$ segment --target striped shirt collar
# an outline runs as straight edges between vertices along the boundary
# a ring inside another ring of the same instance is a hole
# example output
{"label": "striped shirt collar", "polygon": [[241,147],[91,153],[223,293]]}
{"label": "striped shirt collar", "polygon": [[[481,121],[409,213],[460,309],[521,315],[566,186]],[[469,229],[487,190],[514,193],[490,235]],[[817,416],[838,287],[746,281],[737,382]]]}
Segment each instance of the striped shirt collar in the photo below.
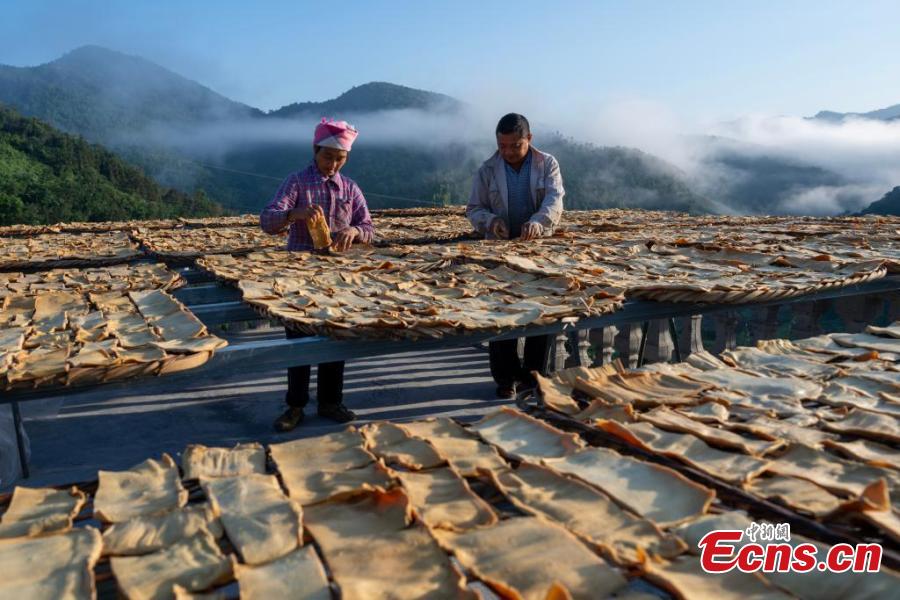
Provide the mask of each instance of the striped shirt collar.
{"label": "striped shirt collar", "polygon": [[505,167],[509,170],[514,174],[518,174],[522,173],[525,169],[531,165],[532,153],[532,149],[530,148],[523,162],[520,166],[518,170],[514,169],[509,163],[503,160]]}
{"label": "striped shirt collar", "polygon": [[314,159],[310,164],[301,174],[301,178],[306,182],[310,183],[323,184],[331,182],[336,186],[339,192],[343,193],[345,183],[339,171],[330,177],[326,177],[318,168]]}

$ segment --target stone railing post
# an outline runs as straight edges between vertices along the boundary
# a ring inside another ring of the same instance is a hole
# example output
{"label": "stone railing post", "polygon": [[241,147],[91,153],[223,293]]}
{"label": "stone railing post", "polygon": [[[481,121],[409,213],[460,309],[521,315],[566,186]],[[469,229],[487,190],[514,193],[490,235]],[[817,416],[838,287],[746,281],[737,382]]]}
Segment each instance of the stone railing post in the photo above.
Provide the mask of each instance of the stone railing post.
{"label": "stone railing post", "polygon": [[619,331],[616,344],[619,355],[627,368],[636,368],[637,364],[640,344],[642,333],[641,327],[642,323],[638,322],[626,323]]}
{"label": "stone railing post", "polygon": [[569,333],[568,341],[569,347],[572,351],[567,358],[566,363],[566,367],[584,366],[589,367],[592,361],[590,357],[589,352],[591,345],[590,335],[591,329],[582,329],[584,330],[573,331]]}
{"label": "stone railing post", "polygon": [[566,348],[566,344],[568,337],[567,332],[560,332],[553,337],[554,353],[554,360],[552,366],[554,371],[558,371],[565,368],[567,359],[569,354]]}
{"label": "stone railing post", "polygon": [[704,350],[702,335],[702,314],[698,314],[683,318],[683,324],[682,333],[678,341],[682,359],[687,358],[690,354]]}
{"label": "stone railing post", "polygon": [[644,359],[645,363],[656,362],[669,362],[672,358],[674,351],[674,345],[670,331],[668,319],[657,319],[649,322],[649,327],[647,333],[647,340]]}
{"label": "stone railing post", "polygon": [[615,338],[618,332],[618,328],[614,326],[609,326],[602,329],[602,339],[601,350],[598,354],[597,358],[602,365],[611,364],[615,348]]}
{"label": "stone railing post", "polygon": [[[574,336],[576,332],[567,327],[577,322],[577,318],[567,317],[560,320],[564,323],[564,328],[555,335],[549,336],[552,341],[553,353],[553,359],[550,366],[554,371],[565,369],[567,365],[567,360],[570,355],[566,345],[569,340],[570,335]],[[577,354],[577,346],[573,346],[573,354]]]}
{"label": "stone railing post", "polygon": [[716,335],[714,345],[714,353],[718,354],[725,350],[730,350],[736,348],[737,344],[737,328],[739,321],[739,317],[737,311],[723,311],[715,314],[714,319]]}
{"label": "stone railing post", "polygon": [[616,336],[619,330],[614,326],[608,326],[591,330],[589,338],[590,342],[594,349],[594,355],[590,366],[594,367],[611,363],[616,349]]}

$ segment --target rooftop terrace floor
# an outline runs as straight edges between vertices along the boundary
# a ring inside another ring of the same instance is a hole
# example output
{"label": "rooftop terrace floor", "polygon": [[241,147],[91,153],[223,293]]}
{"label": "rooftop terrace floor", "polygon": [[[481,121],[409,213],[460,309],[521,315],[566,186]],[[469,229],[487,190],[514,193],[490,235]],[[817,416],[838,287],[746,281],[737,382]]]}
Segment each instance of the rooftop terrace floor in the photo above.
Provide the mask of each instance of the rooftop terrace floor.
{"label": "rooftop terrace floor", "polygon": [[[211,446],[227,446],[250,441],[269,443],[329,433],[344,428],[315,415],[315,399],[306,407],[306,421],[291,433],[276,433],[271,425],[282,410],[287,377],[283,371],[254,372],[250,367],[247,373],[237,372],[217,383],[175,388],[162,377],[144,384],[132,392],[100,387],[54,400],[28,402],[21,405],[31,446],[30,477],[17,483],[30,486],[53,485],[96,479],[97,469],[122,470],[167,451],[177,460],[187,444],[199,443]],[[487,351],[470,347],[428,352],[411,352],[349,362],[345,372],[345,404],[358,414],[356,425],[374,420],[407,420],[441,415],[472,419],[505,403],[495,397],[495,388],[489,373]],[[282,329],[259,329],[229,337],[247,339],[284,336]],[[311,390],[314,398],[316,377],[314,369]]]}

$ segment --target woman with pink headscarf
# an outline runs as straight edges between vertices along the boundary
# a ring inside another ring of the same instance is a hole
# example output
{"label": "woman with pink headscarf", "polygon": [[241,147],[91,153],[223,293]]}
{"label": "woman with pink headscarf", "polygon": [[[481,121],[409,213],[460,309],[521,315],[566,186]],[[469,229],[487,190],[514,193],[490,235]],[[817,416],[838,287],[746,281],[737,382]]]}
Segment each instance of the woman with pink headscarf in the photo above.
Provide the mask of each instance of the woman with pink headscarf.
{"label": "woman with pink headscarf", "polygon": [[[374,237],[374,229],[364,196],[356,182],[339,173],[359,132],[345,121],[334,121],[323,118],[315,129],[313,142],[314,160],[304,169],[288,176],[260,216],[261,227],[266,233],[279,234],[289,228],[287,249],[295,251],[313,251],[314,245],[306,221],[318,215],[325,219],[332,234],[332,251],[345,252],[355,243],[370,244]],[[342,397],[344,361],[318,364],[318,415],[342,423],[352,421],[356,415],[344,405]],[[276,431],[288,431],[294,429],[304,419],[304,408],[309,399],[310,366],[289,368],[288,375],[287,409],[275,422]],[[286,329],[287,338],[304,337],[302,334]]]}

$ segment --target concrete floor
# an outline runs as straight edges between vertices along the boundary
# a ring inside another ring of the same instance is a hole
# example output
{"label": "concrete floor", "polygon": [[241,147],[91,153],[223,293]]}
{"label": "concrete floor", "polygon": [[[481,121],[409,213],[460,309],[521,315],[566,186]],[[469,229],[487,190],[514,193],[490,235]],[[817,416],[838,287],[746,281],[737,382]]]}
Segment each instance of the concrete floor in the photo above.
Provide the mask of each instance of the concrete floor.
{"label": "concrete floor", "polygon": [[[188,443],[222,446],[251,441],[270,443],[331,432],[344,427],[316,417],[314,401],[307,407],[307,419],[297,430],[286,434],[275,433],[271,424],[283,409],[286,380],[285,372],[237,373],[214,385],[172,389],[164,377],[144,383],[132,393],[102,388],[74,394],[61,399],[23,404],[26,430],[31,444],[31,477],[16,483],[32,486],[51,485],[95,479],[97,469],[122,470],[167,451],[177,461]],[[358,414],[357,424],[383,419],[406,420],[436,415],[475,418],[507,402],[495,398],[485,350],[471,347],[432,352],[412,352],[349,362],[345,372],[345,403]],[[261,335],[283,335],[275,331]],[[315,369],[312,390],[315,394]],[[260,332],[249,334],[258,339]]]}

